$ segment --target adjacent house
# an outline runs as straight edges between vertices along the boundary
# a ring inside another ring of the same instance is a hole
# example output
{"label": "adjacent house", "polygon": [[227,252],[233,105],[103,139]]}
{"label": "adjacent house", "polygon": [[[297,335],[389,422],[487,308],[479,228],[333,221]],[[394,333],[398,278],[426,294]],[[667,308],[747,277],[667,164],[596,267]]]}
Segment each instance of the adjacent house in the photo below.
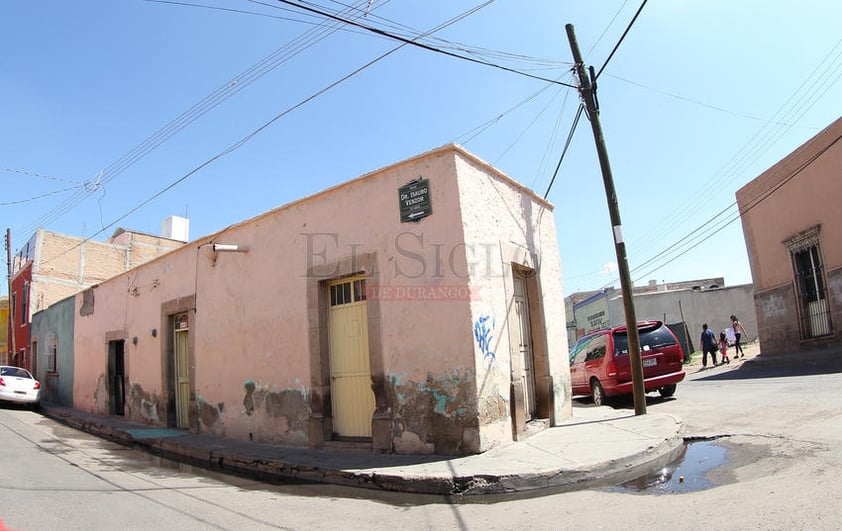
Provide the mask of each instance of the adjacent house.
{"label": "adjacent house", "polygon": [[74,408],[158,426],[283,445],[313,446],[356,445],[373,451],[412,454],[473,454],[519,439],[572,416],[560,259],[551,204],[457,145],[447,145],[273,210],[200,239],[96,285],[37,314],[39,346],[56,338],[57,348],[39,349],[39,365],[57,360],[56,398],[66,402],[69,389]]}
{"label": "adjacent house", "polygon": [[[705,323],[717,333],[731,326],[730,315],[737,315],[747,332],[744,342],[757,339],[757,322],[754,305],[754,286],[750,284],[726,286],[723,277],[668,283],[658,283],[652,280],[646,286],[634,286],[633,293],[635,312],[638,320],[660,320],[670,325],[685,347],[692,351],[699,348],[699,338]],[[568,317],[568,340],[574,342],[577,338],[594,331],[625,324],[625,312],[621,290],[607,288],[599,291],[575,293],[566,298],[567,307],[572,308],[572,315]]]}
{"label": "adjacent house", "polygon": [[11,302],[10,309],[12,316],[9,335],[13,336],[14,352],[9,353],[9,364],[24,367],[35,372],[34,357],[30,355],[33,349],[30,339],[30,324],[32,315],[58,301],[183,245],[187,240],[187,219],[173,216],[163,221],[164,236],[156,236],[118,228],[107,241],[96,241],[86,238],[71,236],[39,229],[14,257],[11,275]]}
{"label": "adjacent house", "polygon": [[842,322],[842,199],[842,181],[839,176],[842,162],[842,117],[829,126],[738,191],[736,195],[747,245],[755,288],[755,303],[763,355],[798,355],[806,351],[839,347],[842,342],[839,327]]}
{"label": "adjacent house", "polygon": [[0,365],[4,365],[8,364],[8,355],[10,347],[8,343],[8,331],[10,327],[9,318],[9,300],[8,296],[0,296],[0,324],[0,350]]}

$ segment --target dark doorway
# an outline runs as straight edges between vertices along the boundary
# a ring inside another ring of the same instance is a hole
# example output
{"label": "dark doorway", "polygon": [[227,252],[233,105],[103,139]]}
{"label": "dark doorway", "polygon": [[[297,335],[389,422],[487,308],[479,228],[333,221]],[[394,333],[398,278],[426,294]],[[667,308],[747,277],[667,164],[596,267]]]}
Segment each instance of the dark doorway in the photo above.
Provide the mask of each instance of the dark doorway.
{"label": "dark doorway", "polygon": [[124,385],[125,379],[124,340],[109,341],[108,364],[109,402],[109,414],[124,416],[125,412],[125,390]]}

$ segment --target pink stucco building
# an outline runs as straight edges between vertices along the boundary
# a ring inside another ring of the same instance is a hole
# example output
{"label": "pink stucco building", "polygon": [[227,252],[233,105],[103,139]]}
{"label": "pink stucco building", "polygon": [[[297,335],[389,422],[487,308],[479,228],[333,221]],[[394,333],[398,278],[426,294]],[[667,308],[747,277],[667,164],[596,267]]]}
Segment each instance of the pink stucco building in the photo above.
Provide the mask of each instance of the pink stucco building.
{"label": "pink stucco building", "polygon": [[112,414],[153,425],[283,445],[361,445],[377,452],[463,454],[482,452],[568,418],[572,411],[559,252],[551,205],[459,146],[448,145],[278,208],[198,240],[78,294],[73,306],[73,408]]}
{"label": "pink stucco building", "polygon": [[840,170],[842,163],[842,117],[833,123],[737,192],[737,198],[747,245],[754,284],[758,332],[764,355],[798,354],[805,351],[841,347],[842,343],[839,327],[842,322],[842,189]]}

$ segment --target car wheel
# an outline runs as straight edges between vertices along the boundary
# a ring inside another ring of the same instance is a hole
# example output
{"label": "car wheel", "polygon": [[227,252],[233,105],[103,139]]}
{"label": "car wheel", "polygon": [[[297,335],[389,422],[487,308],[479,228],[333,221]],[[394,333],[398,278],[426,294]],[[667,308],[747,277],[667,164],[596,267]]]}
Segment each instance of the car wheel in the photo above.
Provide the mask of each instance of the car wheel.
{"label": "car wheel", "polygon": [[665,398],[673,396],[676,390],[676,384],[672,384],[659,388],[659,392],[660,396]]}
{"label": "car wheel", "polygon": [[591,384],[591,388],[594,405],[599,406],[605,405],[606,399],[603,388],[598,380],[593,380]]}

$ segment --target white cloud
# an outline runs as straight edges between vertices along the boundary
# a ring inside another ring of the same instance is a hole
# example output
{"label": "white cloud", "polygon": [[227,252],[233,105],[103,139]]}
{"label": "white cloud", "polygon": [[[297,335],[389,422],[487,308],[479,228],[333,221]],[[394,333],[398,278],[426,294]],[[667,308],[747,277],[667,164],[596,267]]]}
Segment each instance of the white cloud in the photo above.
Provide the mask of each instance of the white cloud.
{"label": "white cloud", "polygon": [[618,270],[618,266],[616,262],[609,262],[604,264],[598,273],[602,276],[608,276],[617,274]]}

